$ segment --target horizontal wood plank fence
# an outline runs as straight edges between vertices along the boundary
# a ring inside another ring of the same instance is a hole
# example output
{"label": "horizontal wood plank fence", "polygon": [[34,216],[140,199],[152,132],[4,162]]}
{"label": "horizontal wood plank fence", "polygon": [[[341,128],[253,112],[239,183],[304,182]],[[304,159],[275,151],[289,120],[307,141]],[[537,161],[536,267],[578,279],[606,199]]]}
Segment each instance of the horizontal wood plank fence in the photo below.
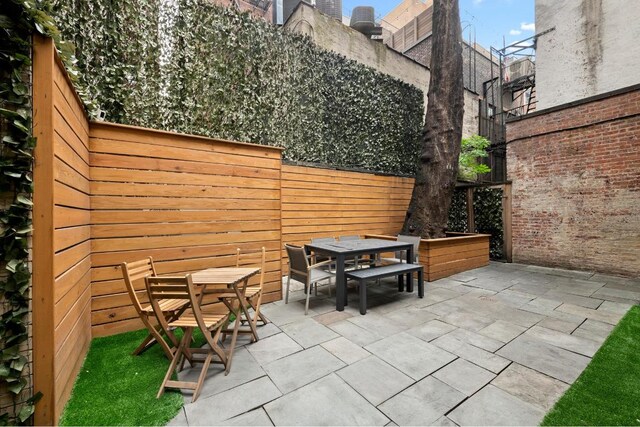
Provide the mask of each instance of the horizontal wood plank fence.
{"label": "horizontal wood plank fence", "polygon": [[[397,234],[402,226],[413,188],[413,178],[385,176],[356,172],[332,170],[289,165],[282,165],[282,242],[300,245],[308,242],[315,237],[337,237],[347,235],[382,234]],[[287,257],[283,247],[283,273],[286,274]]]}
{"label": "horizontal wood plank fence", "polygon": [[32,279],[34,390],[42,392],[43,396],[37,406],[35,425],[56,423],[70,394],[77,374],[83,361],[91,339],[91,286],[89,126],[82,104],[75,93],[50,39],[34,37],[34,76],[33,80],[34,134],[38,139],[35,151],[34,181],[33,240],[33,275]]}
{"label": "horizontal wood plank fence", "polygon": [[[92,338],[142,328],[128,296],[118,265],[152,255],[160,274],[185,273],[207,268],[235,265],[236,248],[246,253],[267,249],[264,303],[282,299],[283,243],[303,244],[314,237],[374,234],[395,234],[400,230],[413,187],[413,179],[282,164],[279,148],[89,121],[50,39],[34,38],[34,135],[38,137],[34,169],[33,300],[33,331],[34,389],[44,394],[36,409],[36,424],[57,424]],[[143,282],[135,286],[142,291]]]}
{"label": "horizontal wood plank fence", "polygon": [[[263,245],[267,250],[264,302],[281,299],[280,245],[280,186],[281,150],[272,147],[243,144],[104,123],[92,123],[90,138],[91,181],[92,323],[94,336],[107,335],[142,327],[126,291],[119,264],[152,255],[159,274],[192,272],[203,268],[235,265],[236,247],[247,253],[259,251]],[[135,285],[143,290],[144,282]]]}

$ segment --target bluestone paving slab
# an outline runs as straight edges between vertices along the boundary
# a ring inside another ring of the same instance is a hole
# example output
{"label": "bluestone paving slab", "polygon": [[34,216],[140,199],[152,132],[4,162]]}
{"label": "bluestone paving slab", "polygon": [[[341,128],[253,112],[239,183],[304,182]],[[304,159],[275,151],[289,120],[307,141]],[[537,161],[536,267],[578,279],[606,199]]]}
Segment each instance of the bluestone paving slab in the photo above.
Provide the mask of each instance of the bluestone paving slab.
{"label": "bluestone paving slab", "polygon": [[[562,302],[554,299],[549,299],[542,297],[538,297],[520,308],[528,311],[532,311],[541,314],[545,314],[548,312],[553,310],[563,303]],[[526,310],[531,307],[537,308],[545,310],[541,311]]]}
{"label": "bluestone paving slab", "polygon": [[510,287],[512,285],[505,281],[500,280],[496,278],[492,278],[490,279],[478,279],[471,281],[465,283],[465,285],[491,291],[498,292],[502,291]]}
{"label": "bluestone paving slab", "polygon": [[604,282],[600,282],[592,280],[575,279],[571,279],[565,283],[559,283],[558,285],[559,290],[564,292],[571,293],[584,296],[589,296],[607,284]]}
{"label": "bluestone paving slab", "polygon": [[265,405],[265,410],[275,425],[332,425],[355,426],[359,425],[368,426],[385,426],[390,420],[385,416],[335,374],[331,374],[276,400]]}
{"label": "bluestone paving slab", "polygon": [[497,352],[497,354],[525,366],[533,369],[570,384],[574,382],[589,362],[590,358],[560,348],[523,334],[518,337]]}
{"label": "bluestone paving slab", "polygon": [[282,330],[291,338],[304,348],[308,348],[324,342],[338,337],[339,335],[330,329],[311,318],[306,318],[296,322],[287,324],[282,327]]}
{"label": "bluestone paving slab", "polygon": [[343,336],[359,346],[364,346],[380,340],[384,338],[383,334],[363,328],[351,322],[348,319],[343,321],[337,322],[329,325],[329,327],[337,333]]}
{"label": "bluestone paving slab", "polygon": [[608,301],[604,301],[598,308],[597,310],[607,311],[610,312],[625,315],[627,312],[634,304],[630,303],[624,303]]}
{"label": "bluestone paving slab", "polygon": [[538,425],[542,420],[545,414],[545,411],[518,398],[492,385],[488,385],[459,406],[447,415],[451,420],[460,425],[477,425],[481,426],[500,425],[507,425],[511,426],[518,425]]}
{"label": "bluestone paving slab", "polygon": [[556,402],[564,393],[570,385],[516,363],[513,363],[492,381],[493,385],[524,401],[539,407],[545,411],[550,410]]}
{"label": "bluestone paving slab", "polygon": [[466,360],[497,374],[509,365],[509,360],[467,343],[452,336],[445,335],[432,341],[431,343]]}
{"label": "bluestone paving slab", "polygon": [[616,285],[623,286],[627,286],[632,288],[636,288],[640,293],[640,279],[622,278],[624,277],[613,276],[596,273],[589,279],[594,281],[606,283],[606,286],[611,287],[615,287]]}
{"label": "bluestone paving slab", "polygon": [[412,328],[406,331],[407,333],[417,337],[425,341],[430,341],[450,332],[457,327],[443,322],[439,320],[432,320],[420,326]]}
{"label": "bluestone paving slab", "polygon": [[379,358],[375,356],[370,356],[338,371],[337,374],[354,389],[371,403],[376,406],[413,384],[414,380],[407,376]]}
{"label": "bluestone paving slab", "polygon": [[354,316],[346,320],[352,323],[359,327],[374,333],[379,336],[386,337],[400,332],[409,328],[406,325],[391,321],[387,317],[373,313],[369,313],[366,315]]}
{"label": "bluestone paving slab", "polygon": [[[211,365],[208,369],[199,399],[206,398],[254,380],[265,375],[264,371],[246,348],[242,347],[235,350],[232,362],[232,367],[228,375],[225,374],[223,365]],[[198,364],[193,368],[186,368],[177,375],[179,379],[185,381],[197,381],[202,365]],[[184,394],[185,402],[191,402],[191,398],[192,392],[185,390]]]}
{"label": "bluestone paving slab", "polygon": [[495,378],[494,374],[482,368],[463,359],[459,358],[434,373],[432,376],[447,384],[468,396],[470,396]]}
{"label": "bluestone paving slab", "polygon": [[570,270],[530,265],[525,268],[527,271],[540,273],[548,275],[554,275],[564,277],[583,279],[588,279],[594,275],[594,273],[590,272]]}
{"label": "bluestone paving slab", "polygon": [[494,298],[503,303],[508,305],[512,307],[518,308],[528,303],[538,296],[531,294],[519,291],[507,289],[507,290],[502,291],[495,295]]}
{"label": "bluestone paving slab", "polygon": [[506,343],[510,341],[518,336],[528,329],[527,328],[517,325],[501,320],[497,320],[497,321],[486,327],[480,330],[478,333],[502,342]]}
{"label": "bluestone paving slab", "polygon": [[166,424],[166,426],[171,427],[188,426],[188,423],[185,412],[184,407],[179,409],[179,411],[177,415],[170,421]]}
{"label": "bluestone paving slab", "polygon": [[462,282],[466,283],[474,280],[478,277],[471,272],[461,272],[447,277],[451,280]]}
{"label": "bluestone paving slab", "polygon": [[263,366],[273,361],[304,349],[287,335],[284,333],[279,333],[247,346],[248,350],[255,359]]}
{"label": "bluestone paving slab", "polygon": [[345,366],[346,364],[319,345],[311,348],[274,361],[265,366],[264,368],[269,377],[283,394],[288,393]]}
{"label": "bluestone paving slab", "polygon": [[583,323],[572,334],[572,335],[586,338],[591,339],[600,343],[604,342],[611,332],[613,330],[614,326],[607,323],[601,322],[594,320],[588,319]]}
{"label": "bluestone paving slab", "polygon": [[340,359],[347,364],[352,364],[371,355],[370,353],[346,338],[341,336],[333,340],[325,342],[320,345],[332,354]]}
{"label": "bluestone paving slab", "polygon": [[242,414],[225,421],[215,424],[221,426],[274,426],[266,413],[263,408],[258,408],[258,409]]}
{"label": "bluestone paving slab", "polygon": [[312,318],[322,324],[326,326],[327,325],[341,321],[353,316],[354,315],[346,311],[339,312],[334,310],[330,312],[318,315]]}
{"label": "bluestone paving slab", "polygon": [[431,424],[434,426],[442,426],[449,427],[447,426],[454,427],[458,425],[454,423],[454,422],[447,417],[443,416]]}
{"label": "bluestone paving slab", "polygon": [[366,350],[374,354],[412,378],[416,380],[423,378],[438,369],[454,360],[456,356],[431,344],[411,335],[404,333],[400,333],[384,339],[365,347]]}
{"label": "bluestone paving slab", "polygon": [[434,319],[438,316],[433,313],[420,307],[410,306],[383,315],[388,321],[393,324],[402,325],[406,328],[410,328],[421,325]]}
{"label": "bluestone paving slab", "polygon": [[618,313],[614,313],[602,310],[596,310],[570,304],[564,303],[555,310],[562,312],[578,316],[582,316],[587,318],[604,322],[612,325],[616,325],[623,316],[622,314]]}
{"label": "bluestone paving slab", "polygon": [[216,424],[263,405],[281,396],[281,393],[268,377],[263,377],[237,387],[206,398],[199,398],[196,402],[185,404],[185,409],[187,420],[190,426],[199,425],[209,425]]}
{"label": "bluestone paving slab", "polygon": [[473,331],[478,331],[493,323],[495,319],[493,319],[468,312],[462,311],[452,312],[441,317],[440,320],[451,325]]}
{"label": "bluestone paving slab", "polygon": [[572,321],[562,320],[558,318],[551,317],[547,317],[538,323],[537,326],[539,326],[561,332],[568,334],[570,334],[576,329],[577,329],[584,320],[580,318],[578,321]]}
{"label": "bluestone paving slab", "polygon": [[378,407],[383,413],[400,426],[413,425],[430,425],[438,420],[463,400],[467,396],[448,385],[430,376],[429,376],[408,388],[385,402]]}
{"label": "bluestone paving slab", "polygon": [[590,297],[587,297],[561,292],[554,289],[547,292],[541,296],[547,299],[555,300],[588,308],[596,309],[603,301],[603,299],[598,299]]}
{"label": "bluestone paving slab", "polygon": [[460,328],[451,332],[447,335],[468,343],[477,347],[485,350],[489,352],[495,352],[505,344],[502,342],[486,336]]}
{"label": "bluestone paving slab", "polygon": [[[294,322],[301,319],[305,316],[303,303],[293,301],[289,301],[289,304],[278,305],[266,304],[260,308],[263,311],[266,317],[278,327]],[[308,316],[312,317],[319,314],[311,309],[310,308]]]}
{"label": "bluestone paving slab", "polygon": [[572,351],[576,353],[591,357],[596,353],[600,346],[600,344],[590,339],[575,336],[540,326],[534,326],[528,330],[525,334],[557,347]]}
{"label": "bluestone paving slab", "polygon": [[600,298],[615,301],[620,298],[637,302],[640,301],[640,289],[636,290],[630,290],[616,289],[605,286],[606,287],[601,288],[592,295],[595,298]]}
{"label": "bluestone paving slab", "polygon": [[[275,324],[271,323],[267,323],[266,325],[262,325],[259,323],[257,327],[257,330],[259,338],[263,339],[276,334],[282,332]],[[251,343],[252,336],[249,334],[242,334],[237,336],[237,342],[236,346],[244,346]],[[228,342],[230,342],[230,338],[227,338]]]}

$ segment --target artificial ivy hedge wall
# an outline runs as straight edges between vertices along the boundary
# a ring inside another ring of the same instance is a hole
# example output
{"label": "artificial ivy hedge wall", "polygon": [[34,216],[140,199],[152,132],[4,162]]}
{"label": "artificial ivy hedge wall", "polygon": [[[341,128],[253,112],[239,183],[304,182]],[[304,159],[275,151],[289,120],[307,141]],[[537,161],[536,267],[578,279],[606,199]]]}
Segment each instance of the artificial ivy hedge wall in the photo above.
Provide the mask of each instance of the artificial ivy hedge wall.
{"label": "artificial ivy hedge wall", "polygon": [[82,80],[109,121],[221,138],[285,147],[285,160],[322,163],[337,167],[354,167],[389,173],[411,174],[415,172],[423,119],[423,94],[419,89],[334,53],[320,49],[308,38],[287,32],[230,8],[219,7],[206,0],[54,0],[55,15],[66,39],[74,41]]}
{"label": "artificial ivy hedge wall", "polygon": [[[504,242],[502,212],[502,204],[503,192],[502,188],[490,187],[478,187],[473,189],[473,202],[475,229],[469,231],[477,233],[490,234],[490,258],[498,260],[504,259]],[[466,194],[467,188],[460,187],[455,190],[449,214],[448,225],[448,230],[456,232],[468,232],[468,225],[467,202]]]}

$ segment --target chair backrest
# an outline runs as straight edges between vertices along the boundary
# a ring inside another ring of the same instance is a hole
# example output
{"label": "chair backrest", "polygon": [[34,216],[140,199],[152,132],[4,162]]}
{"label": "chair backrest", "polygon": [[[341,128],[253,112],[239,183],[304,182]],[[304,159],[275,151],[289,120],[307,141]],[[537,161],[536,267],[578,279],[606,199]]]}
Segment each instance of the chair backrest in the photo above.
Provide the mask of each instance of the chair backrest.
{"label": "chair backrest", "polygon": [[313,243],[321,243],[319,244],[326,243],[335,243],[336,241],[336,239],[332,237],[327,237],[329,238],[312,238],[311,241]]}
{"label": "chair backrest", "polygon": [[285,246],[289,260],[289,275],[292,279],[306,283],[308,272],[308,267],[309,265],[307,256],[304,247],[294,246],[296,245],[285,244]]}
{"label": "chair backrest", "polygon": [[402,242],[411,243],[413,244],[414,248],[414,257],[417,262],[419,255],[419,248],[421,240],[421,236],[401,235],[400,234],[397,236],[397,240]]}
{"label": "chair backrest", "polygon": [[266,261],[266,248],[262,247],[260,252],[246,253],[241,253],[241,249],[237,247],[236,256],[236,267],[247,266],[255,266],[259,263],[260,270],[261,268],[259,285],[262,290],[264,281]]}
{"label": "chair backrest", "polygon": [[196,319],[201,316],[200,307],[197,294],[193,285],[191,274],[184,276],[146,276],[145,282],[151,305],[158,320],[167,331],[168,327],[165,318],[159,305],[159,301],[166,299],[182,300],[186,300],[190,301],[192,311]]}
{"label": "chair backrest", "polygon": [[360,236],[358,235],[348,235],[344,236],[339,236],[339,240],[342,241],[347,241],[360,240]]}
{"label": "chair backrest", "polygon": [[137,295],[137,292],[146,292],[146,286],[139,290],[135,289],[136,282],[140,281],[144,284],[143,280],[148,276],[157,275],[153,261],[151,256],[147,258],[129,263],[125,262],[121,263],[121,268],[125,284],[133,305],[139,315],[143,312],[143,308]]}

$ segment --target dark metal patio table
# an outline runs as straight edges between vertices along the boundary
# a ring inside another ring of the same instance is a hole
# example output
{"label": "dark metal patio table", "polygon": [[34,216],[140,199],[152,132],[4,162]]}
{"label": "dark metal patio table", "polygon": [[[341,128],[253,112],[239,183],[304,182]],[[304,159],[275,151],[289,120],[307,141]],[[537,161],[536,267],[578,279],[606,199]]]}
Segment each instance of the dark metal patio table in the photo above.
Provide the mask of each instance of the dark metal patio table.
{"label": "dark metal patio table", "polygon": [[414,258],[414,247],[412,243],[393,241],[378,239],[362,239],[358,240],[343,241],[328,243],[311,243],[304,246],[317,254],[327,255],[336,259],[336,311],[343,311],[346,304],[347,306],[347,298],[345,272],[345,259],[349,257],[367,255],[372,255],[387,252],[402,251],[406,251],[406,260],[409,264]]}

